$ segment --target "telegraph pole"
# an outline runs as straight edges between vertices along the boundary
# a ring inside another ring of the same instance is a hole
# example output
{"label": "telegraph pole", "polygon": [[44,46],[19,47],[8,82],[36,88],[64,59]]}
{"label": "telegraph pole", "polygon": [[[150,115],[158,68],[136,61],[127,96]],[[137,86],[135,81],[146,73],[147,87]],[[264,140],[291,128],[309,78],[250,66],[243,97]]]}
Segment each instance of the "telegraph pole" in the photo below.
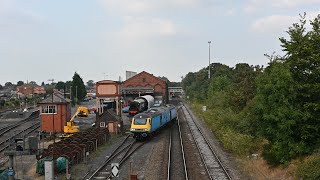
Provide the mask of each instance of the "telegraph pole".
{"label": "telegraph pole", "polygon": [[210,79],[210,47],[211,41],[208,41],[209,47],[209,61],[208,74],[208,79]]}
{"label": "telegraph pole", "polygon": [[54,109],[52,109],[52,114],[53,128],[52,127],[53,131],[52,129],[53,137],[53,143],[55,143],[55,131],[54,120],[55,106],[53,104],[54,103],[53,99],[54,93],[54,89],[53,85],[54,79],[50,79],[47,81],[51,81],[52,89],[52,100],[51,98],[52,101],[52,107],[54,107]]}

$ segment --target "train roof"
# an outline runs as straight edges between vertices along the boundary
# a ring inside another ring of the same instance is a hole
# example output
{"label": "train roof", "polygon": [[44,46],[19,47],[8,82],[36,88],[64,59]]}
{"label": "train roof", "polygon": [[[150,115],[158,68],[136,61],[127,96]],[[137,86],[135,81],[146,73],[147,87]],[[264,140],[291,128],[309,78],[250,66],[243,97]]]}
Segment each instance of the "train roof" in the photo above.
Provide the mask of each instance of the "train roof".
{"label": "train roof", "polygon": [[169,109],[175,108],[175,106],[171,105],[165,105],[167,106],[153,107],[144,112],[138,114],[134,116],[135,120],[137,118],[150,118],[163,113],[163,112],[168,110]]}

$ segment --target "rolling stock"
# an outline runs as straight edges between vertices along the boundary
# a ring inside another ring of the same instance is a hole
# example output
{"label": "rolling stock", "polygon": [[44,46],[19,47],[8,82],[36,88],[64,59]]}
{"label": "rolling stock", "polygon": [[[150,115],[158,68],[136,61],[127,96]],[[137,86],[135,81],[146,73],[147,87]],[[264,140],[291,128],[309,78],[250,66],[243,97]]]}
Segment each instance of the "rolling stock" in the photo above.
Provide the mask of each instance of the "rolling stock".
{"label": "rolling stock", "polygon": [[144,111],[145,111],[152,107],[154,103],[154,98],[150,95],[146,95],[144,96],[138,97],[133,101],[130,104],[129,111],[129,115],[131,115],[132,116]]}
{"label": "rolling stock", "polygon": [[175,106],[171,105],[165,105],[167,106],[154,107],[144,112],[138,114],[133,117],[132,120],[130,131],[133,133],[135,138],[140,139],[144,139],[149,137],[157,131],[161,129],[163,127],[171,122],[173,122],[177,117],[177,110]]}

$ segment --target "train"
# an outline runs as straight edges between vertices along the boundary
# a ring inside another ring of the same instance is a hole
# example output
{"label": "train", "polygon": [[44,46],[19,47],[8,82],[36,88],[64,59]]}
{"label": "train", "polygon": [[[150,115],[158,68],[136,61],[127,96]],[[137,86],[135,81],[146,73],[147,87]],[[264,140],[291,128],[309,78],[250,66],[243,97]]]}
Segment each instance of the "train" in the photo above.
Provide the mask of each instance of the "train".
{"label": "train", "polygon": [[132,119],[130,131],[137,140],[141,140],[146,139],[150,137],[157,131],[163,127],[171,122],[175,121],[177,117],[177,110],[175,106],[170,104],[166,104],[168,105],[157,107],[153,107],[146,111],[138,114],[133,117]]}
{"label": "train", "polygon": [[138,97],[131,102],[129,108],[129,115],[132,116],[136,115],[137,114],[147,110],[153,106],[154,104],[154,98],[150,95],[144,95],[146,96],[142,96]]}

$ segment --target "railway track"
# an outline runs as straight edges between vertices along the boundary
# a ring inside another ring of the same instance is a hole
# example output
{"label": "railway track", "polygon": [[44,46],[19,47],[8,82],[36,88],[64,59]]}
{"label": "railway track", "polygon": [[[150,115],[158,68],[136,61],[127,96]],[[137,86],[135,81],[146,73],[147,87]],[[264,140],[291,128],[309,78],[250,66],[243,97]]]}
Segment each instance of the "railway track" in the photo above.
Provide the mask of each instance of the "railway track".
{"label": "railway track", "polygon": [[21,125],[37,118],[39,117],[35,115],[33,115],[25,119],[18,122],[12,123],[7,126],[3,127],[0,128],[0,137],[7,133],[9,131]]}
{"label": "railway track", "polygon": [[114,160],[113,163],[115,162],[119,163],[120,168],[122,164],[137,150],[146,143],[144,142],[139,142],[132,138],[131,139],[131,135],[128,135],[122,142],[111,154],[104,163],[97,168],[89,177],[87,173],[83,178],[84,179],[90,179],[88,180],[95,179],[111,179],[111,173],[110,175],[111,169],[111,161]]}
{"label": "railway track", "polygon": [[167,176],[167,180],[172,180],[183,179],[188,180],[188,175],[186,161],[185,156],[184,147],[182,139],[180,124],[180,120],[177,116],[177,123],[172,125],[170,132],[169,149],[168,161],[168,165],[167,170],[168,168]]}
{"label": "railway track", "polygon": [[4,146],[3,145],[5,146],[0,148],[0,152],[2,152],[11,145],[9,144],[4,145],[5,143],[11,141],[9,140],[13,139],[19,135],[23,134],[24,135],[30,134],[31,133],[38,129],[40,126],[40,122],[37,122],[33,124],[25,129],[20,131],[16,134],[8,138],[1,142],[0,141],[0,146]]}
{"label": "railway track", "polygon": [[214,150],[207,139],[199,126],[194,120],[191,114],[188,109],[184,106],[183,105],[182,109],[185,119],[190,130],[193,138],[196,143],[197,148],[199,152],[207,173],[210,179],[212,180],[219,179],[219,180],[224,179],[230,180],[232,179],[228,172],[224,166]]}

